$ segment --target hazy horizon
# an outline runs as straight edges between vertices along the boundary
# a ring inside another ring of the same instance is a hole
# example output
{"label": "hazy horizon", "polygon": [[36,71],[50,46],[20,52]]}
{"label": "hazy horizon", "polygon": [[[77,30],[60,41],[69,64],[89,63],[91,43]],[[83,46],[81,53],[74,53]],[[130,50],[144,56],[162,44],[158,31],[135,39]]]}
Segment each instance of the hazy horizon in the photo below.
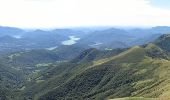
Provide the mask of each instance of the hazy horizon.
{"label": "hazy horizon", "polygon": [[128,29],[126,30],[131,29],[150,29],[156,27],[170,27],[170,26],[135,26],[137,27],[133,26],[72,26],[68,27],[70,26],[62,27],[25,27],[11,26],[6,26],[0,25],[0,27],[7,28],[16,28],[24,30],[29,30],[27,31],[31,30],[29,31],[34,30],[32,31],[39,30],[44,30],[45,31],[59,29],[78,29],[76,30],[83,29],[88,30],[92,29],[96,29],[99,30],[112,28],[119,29],[126,29],[124,30]]}

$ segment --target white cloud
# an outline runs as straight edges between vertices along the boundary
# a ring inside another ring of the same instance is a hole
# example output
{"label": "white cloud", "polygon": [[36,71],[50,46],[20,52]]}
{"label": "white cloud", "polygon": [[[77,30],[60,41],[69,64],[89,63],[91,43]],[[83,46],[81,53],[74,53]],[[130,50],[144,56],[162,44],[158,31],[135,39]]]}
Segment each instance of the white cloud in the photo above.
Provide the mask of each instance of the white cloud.
{"label": "white cloud", "polygon": [[148,0],[0,0],[0,25],[10,26],[23,27],[51,27],[84,26],[108,26],[106,25],[113,26],[147,26],[166,25],[170,25],[170,10],[152,7]]}

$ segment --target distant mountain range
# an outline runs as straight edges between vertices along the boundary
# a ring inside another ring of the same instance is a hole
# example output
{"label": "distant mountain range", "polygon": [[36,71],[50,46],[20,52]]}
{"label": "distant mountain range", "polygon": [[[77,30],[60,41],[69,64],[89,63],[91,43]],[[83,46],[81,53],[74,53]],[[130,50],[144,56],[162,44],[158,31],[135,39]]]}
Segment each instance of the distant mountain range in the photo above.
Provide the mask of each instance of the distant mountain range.
{"label": "distant mountain range", "polygon": [[0,40],[1,54],[12,52],[25,50],[40,49],[48,48],[53,47],[58,47],[63,45],[62,42],[70,39],[69,36],[74,36],[80,38],[80,40],[78,40],[76,45],[78,45],[89,48],[93,47],[96,48],[100,49],[111,48],[109,49],[118,48],[125,48],[130,47],[136,45],[140,45],[151,42],[152,41],[159,37],[160,35],[165,34],[170,32],[170,27],[163,26],[161,27],[155,27],[148,29],[122,29],[110,28],[96,29],[98,28],[92,29],[75,29],[77,28],[71,29],[65,29],[43,30],[25,30],[16,28],[8,27],[0,27]]}
{"label": "distant mountain range", "polygon": [[[170,33],[170,27],[162,26],[160,27],[156,27],[145,29],[116,29],[118,28],[88,29],[84,28],[44,30],[26,30],[8,27],[0,27],[0,94],[0,100],[103,100],[107,99],[120,100],[170,100]],[[63,45],[62,42],[70,39],[69,36],[74,36],[81,39],[70,45]]]}

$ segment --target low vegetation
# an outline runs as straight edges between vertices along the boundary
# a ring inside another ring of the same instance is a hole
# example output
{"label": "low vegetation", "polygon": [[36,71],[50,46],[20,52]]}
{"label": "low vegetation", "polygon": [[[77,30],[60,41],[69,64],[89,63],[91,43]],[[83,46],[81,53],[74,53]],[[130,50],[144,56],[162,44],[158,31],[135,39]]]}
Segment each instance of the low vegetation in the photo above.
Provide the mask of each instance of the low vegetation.
{"label": "low vegetation", "polygon": [[[115,100],[169,100],[170,98],[170,64],[169,45],[166,41],[170,41],[169,35],[164,35],[155,41],[155,42],[140,46],[134,46],[130,48],[124,49],[118,49],[100,50],[93,48],[85,50],[76,57],[70,60],[64,61],[65,59],[61,60],[61,55],[59,56],[57,52],[51,51],[34,51],[15,53],[6,57],[1,58],[0,75],[0,90],[1,98],[5,100],[5,99],[18,100],[102,100],[106,99]],[[28,70],[23,70],[26,66]],[[30,66],[33,69],[29,70]],[[21,70],[17,70],[18,67]]]}

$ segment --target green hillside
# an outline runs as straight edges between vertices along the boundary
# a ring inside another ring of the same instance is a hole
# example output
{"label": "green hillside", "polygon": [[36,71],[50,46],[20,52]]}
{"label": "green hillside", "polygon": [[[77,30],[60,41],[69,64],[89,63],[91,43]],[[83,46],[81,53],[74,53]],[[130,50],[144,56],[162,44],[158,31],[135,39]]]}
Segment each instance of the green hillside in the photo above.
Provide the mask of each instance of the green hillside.
{"label": "green hillside", "polygon": [[[5,80],[1,81],[1,87],[6,87],[0,90],[1,97],[7,99],[10,97],[11,100],[103,100],[107,99],[120,100],[170,100],[170,54],[169,47],[170,35],[163,35],[155,41],[151,43],[144,45],[140,46],[136,46],[126,49],[100,50],[93,48],[82,51],[77,57],[71,58],[73,57],[72,53],[67,59],[73,59],[66,62],[61,57],[66,57],[67,53],[72,52],[75,54],[80,51],[78,48],[74,47],[77,52],[64,50],[66,51],[51,51],[41,50],[37,51],[21,52],[12,54],[7,57],[1,58],[0,64],[7,67],[0,67],[0,75],[4,77]],[[27,67],[33,67],[32,71],[27,76],[24,69]],[[7,91],[10,89],[13,91],[9,91],[9,96],[3,91]],[[21,70],[17,70],[18,66],[22,66]],[[60,63],[56,61],[61,60]],[[62,52],[61,54],[58,52]]]}
{"label": "green hillside", "polygon": [[127,98],[123,98],[111,99],[109,100],[158,100],[160,99],[154,98],[149,98],[137,97],[125,97]]}
{"label": "green hillside", "polygon": [[[151,43],[144,46],[135,46],[119,54],[100,58],[98,52],[94,49],[89,50],[85,51],[76,58],[74,58],[79,60],[73,60],[73,62],[62,63],[58,64],[52,64],[47,71],[41,72],[37,75],[35,77],[31,82],[26,84],[25,89],[21,91],[20,96],[18,96],[18,99],[29,99],[27,98],[38,100],[84,100],[93,99],[98,100],[118,98],[127,97],[134,97],[157,98],[161,98],[161,100],[168,100],[170,97],[170,87],[169,82],[170,78],[170,66],[169,55],[167,51],[157,45],[158,44]],[[149,100],[151,99],[135,98],[127,98],[127,100]],[[80,62],[82,63],[76,63],[76,61]]]}
{"label": "green hillside", "polygon": [[1,58],[0,65],[0,100],[10,100],[11,96],[11,95],[14,91],[15,90],[16,90],[21,87],[25,80],[24,75],[22,72],[17,70],[13,68],[10,67],[12,66],[6,65],[6,64]]}

